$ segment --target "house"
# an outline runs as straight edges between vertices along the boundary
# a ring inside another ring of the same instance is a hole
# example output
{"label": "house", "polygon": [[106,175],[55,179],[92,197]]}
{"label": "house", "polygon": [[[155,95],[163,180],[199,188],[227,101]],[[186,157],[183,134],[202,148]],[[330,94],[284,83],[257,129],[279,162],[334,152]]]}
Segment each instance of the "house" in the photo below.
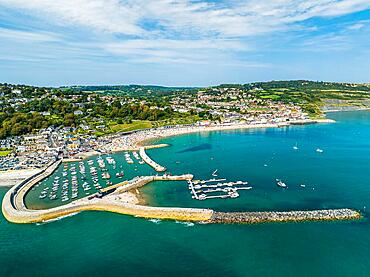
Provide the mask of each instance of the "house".
{"label": "house", "polygon": [[76,110],[75,112],[74,110],[74,115],[83,115],[83,112],[80,110]]}

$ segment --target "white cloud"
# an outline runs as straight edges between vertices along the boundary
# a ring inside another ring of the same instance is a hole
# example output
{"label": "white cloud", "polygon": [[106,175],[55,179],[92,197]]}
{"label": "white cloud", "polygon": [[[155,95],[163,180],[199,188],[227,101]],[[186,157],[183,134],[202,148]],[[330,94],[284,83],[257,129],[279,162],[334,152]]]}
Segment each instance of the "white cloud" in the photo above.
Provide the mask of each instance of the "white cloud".
{"label": "white cloud", "polygon": [[[366,0],[267,0],[263,1],[257,0],[240,0],[212,2],[184,0],[126,0],[122,1],[116,0],[63,0],[59,1],[41,0],[0,0],[1,4],[34,13],[41,17],[45,17],[50,21],[56,21],[61,24],[67,24],[78,25],[96,30],[129,35],[147,36],[161,33],[162,37],[173,32],[180,36],[187,36],[196,35],[216,37],[232,37],[256,35],[285,28],[290,24],[294,24],[313,17],[342,15],[370,8],[370,1]],[[142,24],[149,21],[161,27],[145,29]]]}
{"label": "white cloud", "polygon": [[330,34],[326,34],[306,39],[301,45],[301,46],[300,50],[314,52],[321,52],[342,51],[347,50],[351,48],[351,44],[347,37],[343,35]]}
{"label": "white cloud", "polygon": [[226,60],[230,57],[230,53],[236,51],[245,51],[249,50],[245,45],[235,40],[181,40],[159,39],[155,40],[145,39],[138,39],[120,42],[104,43],[100,45],[104,50],[116,55],[127,57],[136,62],[170,62],[193,63],[204,63],[213,59],[214,61],[219,59]]}
{"label": "white cloud", "polygon": [[56,35],[56,34],[45,32],[37,32],[23,31],[19,30],[2,28],[0,26],[0,37],[3,39],[18,40],[31,41],[38,42],[59,41],[61,40],[60,36]]}
{"label": "white cloud", "polygon": [[[198,62],[219,60],[232,62],[232,53],[251,50],[245,41],[252,41],[256,36],[281,31],[295,29],[302,29],[302,22],[308,19],[318,17],[328,17],[344,15],[370,8],[370,0],[229,0],[209,2],[202,0],[70,0],[0,0],[0,4],[46,20],[50,24],[54,24],[78,27],[93,31],[96,35],[90,41],[92,47],[137,61],[154,62],[158,61],[189,62]],[[44,33],[25,33],[0,28],[0,37],[29,39],[34,40],[52,40],[58,38],[50,34]],[[314,48],[322,41],[333,44],[337,43],[344,47],[346,42],[327,37],[317,37],[313,42],[306,42],[305,48]],[[361,29],[361,25],[353,25],[352,29]],[[307,30],[314,31],[316,26],[309,26]],[[81,49],[87,46],[81,40]],[[104,37],[104,42],[99,41]]]}
{"label": "white cloud", "polygon": [[63,0],[59,1],[39,0],[0,0],[0,4],[15,8],[35,14],[40,17],[45,18],[50,21],[65,25],[77,25],[90,28],[96,30],[105,31],[114,33],[133,34],[139,34],[144,31],[137,25],[138,16],[134,8],[129,5],[123,5],[119,0]]}

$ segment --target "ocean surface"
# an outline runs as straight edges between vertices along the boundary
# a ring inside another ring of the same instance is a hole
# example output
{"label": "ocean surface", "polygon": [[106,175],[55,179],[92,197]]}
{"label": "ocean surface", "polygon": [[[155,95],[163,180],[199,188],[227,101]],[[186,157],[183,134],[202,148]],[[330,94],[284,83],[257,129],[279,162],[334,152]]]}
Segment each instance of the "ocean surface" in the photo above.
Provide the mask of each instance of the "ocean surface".
{"label": "ocean surface", "polygon": [[[20,225],[9,223],[0,214],[0,276],[191,276],[370,276],[370,228],[368,211],[370,207],[370,112],[352,112],[332,113],[327,116],[336,120],[336,124],[320,124],[268,129],[261,129],[200,133],[167,138],[160,141],[172,145],[166,148],[149,150],[148,154],[173,174],[192,173],[196,179],[209,179],[217,168],[218,177],[233,181],[248,181],[253,189],[240,192],[240,198],[199,201],[192,199],[186,182],[154,182],[141,189],[148,204],[159,206],[208,207],[220,211],[239,211],[344,208],[354,208],[362,211],[365,217],[362,221],[348,222],[272,223],[256,225],[221,225],[180,223],[169,221],[155,221],[105,212],[85,212],[49,223]],[[118,170],[124,169],[126,179],[139,174],[155,174],[148,166],[139,164],[127,165],[121,153],[113,155],[117,163],[115,169],[109,168],[112,176]],[[50,185],[49,180],[26,196],[27,205],[43,208],[55,205],[58,201],[40,200],[38,196],[42,187]],[[275,178],[282,179],[289,187],[285,190],[276,186]],[[50,179],[62,174],[62,167]],[[1,198],[5,194],[6,189],[0,188]],[[112,183],[123,181],[114,177]],[[79,197],[86,192],[81,191]],[[316,151],[322,149],[322,154]]]}

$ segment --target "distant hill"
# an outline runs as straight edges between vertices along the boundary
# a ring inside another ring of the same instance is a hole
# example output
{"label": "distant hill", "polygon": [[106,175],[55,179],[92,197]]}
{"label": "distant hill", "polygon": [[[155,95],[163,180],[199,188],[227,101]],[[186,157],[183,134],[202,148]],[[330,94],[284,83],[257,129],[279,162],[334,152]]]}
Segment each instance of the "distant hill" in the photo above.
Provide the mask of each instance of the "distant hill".
{"label": "distant hill", "polygon": [[111,94],[118,95],[143,96],[153,95],[154,96],[169,95],[184,91],[191,92],[196,92],[199,88],[191,87],[170,87],[150,85],[105,85],[101,86],[79,86],[61,87],[61,89],[70,89],[76,91],[83,92],[81,91],[94,92],[101,93],[111,95]]}

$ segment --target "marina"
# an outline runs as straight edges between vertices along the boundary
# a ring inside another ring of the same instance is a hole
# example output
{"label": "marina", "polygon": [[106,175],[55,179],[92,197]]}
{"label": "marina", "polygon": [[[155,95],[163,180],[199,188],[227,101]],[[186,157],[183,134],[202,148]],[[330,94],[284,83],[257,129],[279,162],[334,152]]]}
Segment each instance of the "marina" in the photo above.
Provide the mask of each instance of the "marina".
{"label": "marina", "polygon": [[188,180],[188,187],[193,199],[200,200],[214,199],[218,198],[222,199],[229,198],[236,198],[240,196],[238,192],[240,190],[249,190],[253,188],[251,186],[247,186],[248,182],[244,181],[228,182],[223,182],[227,179],[217,179],[213,178],[208,180]]}
{"label": "marina", "polygon": [[[127,156],[125,152],[120,152],[108,155],[100,155],[76,162],[66,162],[61,164],[52,175],[46,178],[32,188],[26,195],[25,200],[28,206],[40,208],[43,207],[47,208],[69,203],[72,201],[91,195],[102,189],[135,177],[137,174],[150,175],[156,173],[149,165],[139,163],[137,159],[133,159],[134,163],[127,163],[126,158]],[[128,152],[129,155],[135,157],[131,152]]]}

